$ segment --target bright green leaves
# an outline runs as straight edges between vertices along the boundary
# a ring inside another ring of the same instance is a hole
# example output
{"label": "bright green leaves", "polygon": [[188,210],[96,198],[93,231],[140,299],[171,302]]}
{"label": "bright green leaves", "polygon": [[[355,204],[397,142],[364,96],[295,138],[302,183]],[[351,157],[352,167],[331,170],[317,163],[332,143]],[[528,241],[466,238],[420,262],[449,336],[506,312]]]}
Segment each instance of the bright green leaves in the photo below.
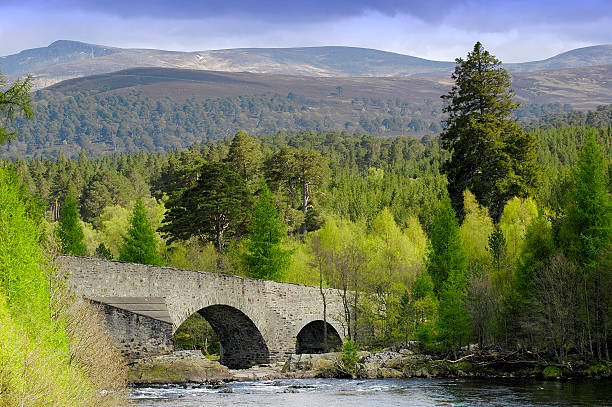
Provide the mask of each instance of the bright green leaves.
{"label": "bright green leaves", "polygon": [[251,277],[281,281],[284,277],[284,273],[291,260],[291,251],[283,248],[283,240],[287,237],[286,228],[279,216],[271,193],[266,184],[262,182],[260,195],[254,204],[251,229],[246,242],[247,252],[242,256],[249,274]]}
{"label": "bright green leaves", "polygon": [[119,260],[129,262],[154,265],[163,265],[163,260],[157,250],[157,241],[154,230],[149,219],[148,219],[146,210],[141,199],[138,199],[135,204],[127,233],[124,237],[124,243],[120,250]]}

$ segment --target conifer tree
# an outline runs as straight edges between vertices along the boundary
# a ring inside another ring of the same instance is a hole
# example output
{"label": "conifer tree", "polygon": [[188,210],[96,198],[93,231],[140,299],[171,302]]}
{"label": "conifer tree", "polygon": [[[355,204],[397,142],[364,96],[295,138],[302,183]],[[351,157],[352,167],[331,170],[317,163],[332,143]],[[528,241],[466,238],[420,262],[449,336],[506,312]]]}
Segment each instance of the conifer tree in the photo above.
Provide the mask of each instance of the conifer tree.
{"label": "conifer tree", "polygon": [[157,250],[157,244],[154,230],[148,217],[144,206],[141,199],[138,199],[135,204],[130,222],[130,226],[127,234],[124,238],[124,243],[120,250],[120,255],[119,260],[129,262],[154,265],[162,265],[163,261]]}
{"label": "conifer tree", "polygon": [[32,86],[32,77],[30,76],[23,80],[18,80],[7,87],[8,82],[4,76],[0,73],[0,144],[14,139],[17,135],[16,131],[8,129],[9,125],[12,125],[17,117],[21,115],[26,119],[31,119],[35,115],[31,105],[30,91]]}
{"label": "conifer tree", "polygon": [[254,205],[253,218],[253,223],[246,244],[248,250],[243,259],[247,267],[250,276],[257,278],[276,280],[280,280],[284,277],[284,272],[290,261],[291,251],[282,248],[282,241],[286,234],[285,227],[278,214],[272,195],[265,182],[262,182],[260,196]]}
{"label": "conifer tree", "polygon": [[239,131],[234,137],[229,148],[228,154],[225,160],[233,171],[242,177],[245,182],[249,186],[257,178],[262,166],[263,156],[259,144],[245,132]]}
{"label": "conifer tree", "polygon": [[224,163],[209,162],[201,165],[198,169],[199,176],[193,185],[184,190],[176,187],[166,204],[167,211],[160,231],[166,234],[171,242],[178,240],[187,240],[196,236],[201,242],[212,241],[219,253],[223,248],[227,237],[244,233],[245,225],[250,214],[251,202],[244,180]]}
{"label": "conifer tree", "polygon": [[449,272],[449,277],[444,283],[440,292],[439,315],[437,323],[439,337],[443,344],[450,350],[456,353],[457,349],[469,341],[471,333],[471,329],[469,317],[466,306],[466,302],[467,274],[465,269],[455,268]]}
{"label": "conifer tree", "polygon": [[513,91],[510,86],[510,76],[497,59],[487,51],[478,41],[465,60],[456,58],[457,65],[452,76],[455,84],[447,95],[442,96],[443,100],[449,104],[443,109],[448,115],[441,138],[443,147],[451,152],[451,158],[443,167],[449,181],[448,187],[453,206],[462,219],[463,215],[463,191],[468,189],[474,194],[481,205],[488,207],[492,218],[497,224],[501,216],[505,201],[514,196],[524,197],[532,192],[537,181],[538,171],[535,149],[535,139],[532,134],[524,132],[512,116],[519,104],[512,100]]}
{"label": "conifer tree", "polygon": [[74,197],[73,193],[69,193],[66,198],[60,215],[59,222],[58,236],[61,243],[63,253],[77,255],[87,255],[87,250],[84,241],[84,235],[83,230],[79,221],[79,217],[76,200]]}
{"label": "conifer tree", "polygon": [[595,139],[594,134],[590,134],[581,151],[577,165],[573,172],[572,186],[569,195],[567,211],[560,234],[562,245],[568,258],[578,262],[588,269],[595,268],[602,250],[608,247],[612,242],[612,196],[607,189],[610,182],[607,163]]}
{"label": "conifer tree", "polygon": [[427,270],[433,281],[434,289],[439,299],[439,317],[437,323],[439,337],[448,349],[454,351],[469,339],[470,331],[470,325],[465,300],[465,294],[467,286],[467,257],[463,247],[457,218],[449,200],[444,199],[434,220],[430,238],[430,244],[427,262]]}
{"label": "conifer tree", "polygon": [[455,272],[461,273],[465,273],[466,267],[466,254],[462,244],[459,225],[449,199],[445,199],[441,204],[435,217],[430,236],[429,247],[427,258],[427,271],[431,277],[434,285],[434,291],[439,296],[446,280]]}

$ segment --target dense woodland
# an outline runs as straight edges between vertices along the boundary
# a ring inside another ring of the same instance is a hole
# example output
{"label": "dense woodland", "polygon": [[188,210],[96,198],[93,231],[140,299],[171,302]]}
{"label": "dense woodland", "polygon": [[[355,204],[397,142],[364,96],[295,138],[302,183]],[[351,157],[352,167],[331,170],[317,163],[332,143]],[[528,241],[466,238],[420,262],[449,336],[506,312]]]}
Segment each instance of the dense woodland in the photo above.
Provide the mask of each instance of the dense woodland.
{"label": "dense woodland", "polygon": [[[460,60],[453,76],[457,84],[446,97],[441,137],[405,137],[384,138],[340,132],[302,132],[256,136],[241,132],[178,151],[110,154],[90,160],[84,147],[78,157],[6,161],[2,165],[15,170],[24,189],[45,204],[44,220],[50,246],[62,252],[339,288],[344,295],[344,332],[361,347],[379,347],[402,341],[418,340],[424,350],[453,354],[466,345],[477,343],[480,347],[521,348],[564,364],[570,360],[609,359],[612,300],[612,208],[610,166],[612,143],[609,106],[590,113],[558,115],[540,120],[541,126],[524,132],[513,117],[517,107],[511,99],[508,75],[478,43],[466,60]],[[487,67],[483,91],[474,86],[470,91],[502,95],[486,108],[466,102],[464,83],[472,83],[477,58]],[[184,345],[193,344],[194,325],[180,335]],[[160,128],[165,138],[173,135]]]}
{"label": "dense woodland", "polygon": [[[152,97],[135,90],[125,94],[84,92],[66,95],[59,91],[37,91],[33,104],[35,120],[17,120],[14,124],[20,136],[0,151],[0,156],[14,158],[57,158],[60,152],[69,157],[77,157],[82,147],[91,158],[113,153],[162,152],[173,150],[182,150],[194,144],[231,137],[240,130],[256,135],[282,133],[341,131],[378,136],[435,136],[441,131],[441,102],[429,100],[418,103],[400,99],[387,100],[376,97],[345,99],[332,95],[324,100],[291,93],[282,95],[276,93],[204,99],[200,98]],[[562,113],[571,110],[568,105],[523,105],[515,114],[525,122],[551,113]]]}
{"label": "dense woodland", "polygon": [[[441,202],[448,196],[446,177],[439,172],[448,155],[436,138],[415,139],[408,137],[385,139],[341,133],[303,133],[254,138],[240,132],[235,137],[173,153],[114,154],[90,160],[83,151],[78,159],[37,160],[8,162],[4,165],[15,168],[26,188],[46,203],[48,230],[57,230],[66,196],[70,194],[77,200],[85,248],[73,253],[128,260],[121,252],[137,198],[143,201],[155,237],[154,250],[161,258],[149,263],[318,285],[321,272],[326,286],[364,291],[357,304],[357,315],[350,316],[354,337],[360,345],[378,346],[417,337],[434,344],[436,326],[427,324],[440,309],[436,297],[417,293],[431,283],[420,281],[425,270]],[[526,338],[533,342],[539,323],[519,320],[508,321],[508,301],[515,301],[515,281],[536,249],[526,244],[543,237],[531,234],[545,233],[547,256],[560,256],[558,236],[573,183],[573,171],[587,137],[593,134],[604,158],[612,157],[612,128],[573,127],[533,130],[543,174],[537,193],[525,199],[513,198],[507,203],[497,226],[469,192],[465,196],[465,216],[458,230],[470,277],[465,293],[466,333],[461,342],[508,343],[524,340],[515,336],[519,325],[524,327]],[[207,178],[218,169],[214,166],[234,168],[234,182],[245,186],[238,199],[244,213],[235,213],[219,242],[213,226],[201,225],[201,231],[193,232],[196,222],[189,221],[185,230],[164,228],[164,219],[172,213],[173,199],[197,177]],[[272,191],[269,196],[281,221],[280,250],[288,255],[276,254],[283,273],[278,274],[258,273],[247,261],[251,241],[250,234],[259,217],[254,215],[263,190],[264,180]],[[303,171],[312,181],[291,174],[296,163],[284,167],[278,163],[302,153]],[[492,253],[491,239],[500,229],[504,248],[500,255]],[[543,331],[537,345],[552,351]],[[578,267],[564,257],[554,258],[564,267]]]}

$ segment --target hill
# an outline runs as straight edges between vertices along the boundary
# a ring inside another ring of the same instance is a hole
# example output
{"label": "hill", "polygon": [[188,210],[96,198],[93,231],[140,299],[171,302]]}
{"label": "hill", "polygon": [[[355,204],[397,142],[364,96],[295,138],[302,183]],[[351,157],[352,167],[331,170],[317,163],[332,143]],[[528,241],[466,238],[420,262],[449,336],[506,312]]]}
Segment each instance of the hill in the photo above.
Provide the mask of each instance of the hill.
{"label": "hill", "polygon": [[[47,47],[26,50],[17,54],[0,57],[0,70],[11,77],[33,72],[37,89],[68,79],[136,67],[156,67],[295,75],[340,77],[363,76],[373,77],[388,76],[398,77],[415,76],[448,75],[454,67],[454,62],[442,61],[433,61],[412,56],[365,48],[333,46],[323,47],[279,48],[251,48],[182,52],[147,49],[124,49],[63,40],[54,42]],[[600,45],[570,51],[545,60],[505,65],[510,72],[530,72],[540,70],[559,69],[612,64],[612,45]]]}
{"label": "hill", "polygon": [[[449,90],[450,78],[434,77],[316,77],[157,68],[135,68],[116,72],[68,80],[36,92],[34,97],[35,119],[30,122],[17,122],[20,138],[0,150],[1,157],[55,157],[60,151],[69,156],[77,156],[83,146],[92,157],[116,152],[161,151],[185,148],[192,144],[229,137],[241,129],[253,134],[294,133],[304,131],[344,131],[350,133],[365,133],[381,137],[408,135],[418,137],[439,134],[442,118],[440,96]],[[515,74],[513,83],[517,99],[523,102],[517,116],[523,121],[529,121],[550,113],[562,113],[612,103],[612,65],[606,66]]]}

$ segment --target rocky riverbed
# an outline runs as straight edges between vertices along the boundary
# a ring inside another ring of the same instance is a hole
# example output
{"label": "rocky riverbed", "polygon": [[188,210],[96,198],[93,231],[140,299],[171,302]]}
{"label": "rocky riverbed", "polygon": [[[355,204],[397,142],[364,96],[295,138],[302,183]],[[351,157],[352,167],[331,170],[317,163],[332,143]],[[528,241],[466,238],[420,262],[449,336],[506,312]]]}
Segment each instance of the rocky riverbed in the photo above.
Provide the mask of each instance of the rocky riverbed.
{"label": "rocky riverbed", "polygon": [[358,360],[354,368],[350,372],[345,368],[341,353],[309,354],[291,355],[286,362],[257,366],[247,369],[235,370],[229,369],[216,361],[207,359],[200,351],[178,351],[167,355],[139,360],[129,368],[129,381],[134,385],[153,384],[216,383],[246,380],[265,380],[287,378],[313,378],[317,377],[330,378],[401,378],[464,377],[533,378],[556,379],[578,376],[598,378],[611,376],[610,366],[601,363],[592,365],[560,366],[536,360],[526,359],[520,355],[497,354],[493,352],[477,352],[463,356],[457,360],[437,359],[429,355],[419,354],[407,349],[389,350],[373,353],[363,351],[358,353]]}

